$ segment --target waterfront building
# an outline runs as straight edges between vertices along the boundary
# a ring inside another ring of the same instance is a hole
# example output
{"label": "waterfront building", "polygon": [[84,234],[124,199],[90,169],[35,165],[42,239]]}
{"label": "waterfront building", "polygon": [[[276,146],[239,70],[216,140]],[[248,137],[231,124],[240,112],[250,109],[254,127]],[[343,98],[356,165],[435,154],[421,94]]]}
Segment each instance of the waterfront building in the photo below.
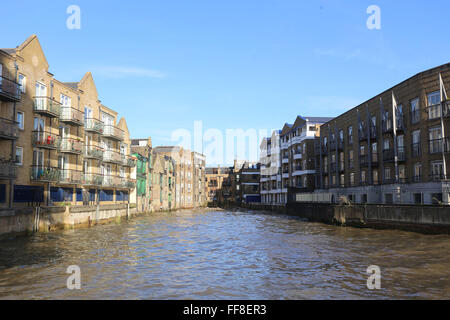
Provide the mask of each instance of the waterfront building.
{"label": "waterfront building", "polygon": [[449,194],[450,190],[449,175],[450,138],[448,134],[450,129],[450,103],[445,89],[450,87],[450,63],[422,72],[381,93],[367,101],[322,125],[320,131],[320,138],[316,146],[318,180],[320,192],[330,193],[335,202],[343,196],[354,202],[360,203],[409,204],[428,204],[437,203],[450,204]]}
{"label": "waterfront building", "polygon": [[136,157],[138,163],[132,173],[132,177],[136,180],[136,188],[132,190],[131,194],[130,203],[136,204],[137,212],[147,212],[151,211],[151,188],[152,176],[151,178],[152,170],[152,142],[150,137],[146,139],[132,139],[131,144],[132,156]]}
{"label": "waterfront building", "polygon": [[328,117],[306,117],[298,116],[292,125],[286,124],[283,128],[280,134],[281,176],[282,174],[281,193],[281,203],[286,204],[288,200],[288,190],[299,192],[304,192],[313,191],[316,185],[315,180],[316,175],[315,170],[315,139],[320,136],[320,126],[333,118]]}
{"label": "waterfront building", "polygon": [[212,167],[206,168],[206,172],[205,179],[207,191],[206,192],[208,199],[207,199],[209,203],[215,202],[220,203],[225,203],[233,201],[232,194],[233,194],[232,189],[232,180],[231,176],[232,168],[223,167],[217,166],[219,167]]}
{"label": "waterfront building", "polygon": [[174,209],[175,181],[175,161],[170,157],[161,153],[154,152],[153,157],[153,168],[151,182],[152,187],[150,199],[151,207],[151,211],[164,211]]}
{"label": "waterfront building", "polygon": [[101,104],[92,76],[89,72],[78,82],[63,83],[55,78],[49,71],[49,65],[37,37],[33,35],[15,49],[0,49],[0,96],[1,110],[0,129],[1,133],[0,188],[0,205],[8,207],[50,205],[61,203],[77,204],[102,203],[117,203],[128,202],[130,192],[135,186],[135,181],[131,177],[131,170],[137,163],[130,155],[130,143],[128,129],[124,118],[118,119],[118,113]]}
{"label": "waterfront building", "polygon": [[235,190],[236,197],[236,203],[261,203],[260,186],[260,163],[245,161],[238,171],[235,171],[235,179],[236,191]]}
{"label": "waterfront building", "polygon": [[[206,205],[206,185],[203,183],[199,183],[199,179],[204,179],[205,158],[198,153],[196,157],[194,152],[179,146],[158,146],[153,149],[154,153],[166,155],[174,161],[175,183],[175,195],[174,206],[177,208],[193,208],[197,206],[202,206]],[[194,162],[198,164],[197,173],[194,169]]]}
{"label": "waterfront building", "polygon": [[206,188],[205,179],[206,159],[205,155],[201,154],[197,152],[192,152],[193,162],[193,189],[194,193],[193,196],[194,203],[194,207],[201,207],[206,206],[207,202]]}
{"label": "waterfront building", "polygon": [[282,178],[281,173],[281,151],[280,138],[281,130],[277,130],[272,133],[271,137],[265,138],[262,141],[260,147],[260,183],[261,203],[266,204],[279,205],[284,203],[284,202],[281,196],[282,192],[281,187]]}

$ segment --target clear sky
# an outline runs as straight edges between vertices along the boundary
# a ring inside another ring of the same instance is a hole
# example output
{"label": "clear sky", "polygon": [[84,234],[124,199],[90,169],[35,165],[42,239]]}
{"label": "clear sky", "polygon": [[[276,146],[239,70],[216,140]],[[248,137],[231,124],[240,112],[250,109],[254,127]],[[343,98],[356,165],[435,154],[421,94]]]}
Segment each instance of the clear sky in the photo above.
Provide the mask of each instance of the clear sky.
{"label": "clear sky", "polygon": [[[193,130],[194,121],[202,120],[204,129],[213,128],[221,130],[240,128],[269,129],[281,128],[285,122],[293,122],[298,114],[309,116],[336,116],[420,71],[450,62],[449,24],[445,13],[450,11],[449,0],[407,1],[293,0],[262,1],[245,0],[133,1],[23,0],[19,1],[3,1],[2,8],[0,47],[15,47],[32,34],[37,34],[50,64],[50,71],[61,81],[79,81],[87,70],[92,72],[103,103],[125,116],[132,136],[139,138],[152,136],[154,146],[171,144],[171,133],[178,128]],[[67,7],[74,4],[81,8],[81,30],[70,30],[66,27]],[[366,23],[368,6],[374,4],[381,8],[381,30],[368,30]]]}

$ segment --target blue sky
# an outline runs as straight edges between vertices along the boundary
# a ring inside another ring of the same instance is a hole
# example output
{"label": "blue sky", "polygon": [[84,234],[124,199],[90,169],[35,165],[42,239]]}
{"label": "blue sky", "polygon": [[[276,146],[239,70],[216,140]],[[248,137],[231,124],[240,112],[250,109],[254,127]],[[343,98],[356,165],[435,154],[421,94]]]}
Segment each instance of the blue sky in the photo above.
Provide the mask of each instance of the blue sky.
{"label": "blue sky", "polygon": [[[154,146],[171,144],[171,133],[178,128],[193,130],[194,120],[202,120],[204,129],[215,128],[222,130],[238,128],[272,129],[279,128],[286,122],[293,122],[297,114],[312,116],[335,116],[405,79],[423,70],[449,62],[450,44],[446,19],[440,17],[440,13],[450,12],[450,2],[446,0],[412,1],[397,0],[345,1],[294,0],[259,1],[210,1],[161,1],[32,1],[24,0],[3,2],[0,24],[2,32],[0,47],[15,47],[32,34],[38,35],[50,65],[50,71],[61,81],[78,81],[86,71],[92,71],[103,103],[125,116],[133,137],[152,137]],[[66,29],[67,6],[75,4],[81,8],[81,30]],[[366,12],[368,5],[377,4],[381,9],[381,30],[368,30],[366,23],[369,16]]]}

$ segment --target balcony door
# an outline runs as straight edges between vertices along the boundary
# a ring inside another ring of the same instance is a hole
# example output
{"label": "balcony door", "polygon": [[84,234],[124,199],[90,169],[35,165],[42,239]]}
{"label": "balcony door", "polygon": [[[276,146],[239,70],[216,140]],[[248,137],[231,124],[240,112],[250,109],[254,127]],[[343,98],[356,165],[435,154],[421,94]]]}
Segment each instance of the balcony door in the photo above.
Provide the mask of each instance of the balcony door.
{"label": "balcony door", "polygon": [[61,177],[65,180],[69,179],[68,164],[67,156],[59,156],[58,161],[58,167],[61,171]]}
{"label": "balcony door", "polygon": [[43,84],[39,82],[36,82],[35,90],[36,102],[36,109],[41,110],[45,110],[46,108],[46,101],[45,97],[47,96],[47,87]]}
{"label": "balcony door", "polygon": [[45,124],[45,120],[39,117],[34,117],[34,126],[33,128],[35,136],[35,141],[38,142],[42,143],[44,139]]}
{"label": "balcony door", "polygon": [[42,174],[44,170],[44,152],[39,150],[34,150],[33,153],[33,164],[32,168],[33,171],[32,176],[35,178],[39,178]]}

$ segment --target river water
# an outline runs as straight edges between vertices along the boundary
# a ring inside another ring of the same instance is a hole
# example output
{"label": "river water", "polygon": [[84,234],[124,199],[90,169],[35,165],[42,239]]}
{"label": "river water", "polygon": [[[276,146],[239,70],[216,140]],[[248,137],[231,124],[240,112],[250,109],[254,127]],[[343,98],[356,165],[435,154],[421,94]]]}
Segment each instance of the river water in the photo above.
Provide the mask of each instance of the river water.
{"label": "river water", "polygon": [[[345,228],[305,222],[297,218],[254,211],[214,211],[206,210],[186,210],[170,213],[157,213],[138,217],[126,222],[55,233],[3,239],[0,243],[0,299],[301,299],[450,299],[450,237],[422,235],[408,232]],[[367,268],[372,264],[381,268],[381,289],[373,291],[367,289]],[[81,272],[81,290],[68,290],[66,269],[72,265],[79,265]]]}

